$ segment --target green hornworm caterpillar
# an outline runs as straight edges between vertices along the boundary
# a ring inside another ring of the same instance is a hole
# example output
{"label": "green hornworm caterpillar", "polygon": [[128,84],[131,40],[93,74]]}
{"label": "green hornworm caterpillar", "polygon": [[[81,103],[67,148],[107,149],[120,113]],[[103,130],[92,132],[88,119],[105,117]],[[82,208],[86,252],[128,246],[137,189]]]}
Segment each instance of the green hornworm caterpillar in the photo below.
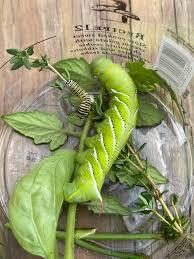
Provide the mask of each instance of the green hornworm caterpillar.
{"label": "green hornworm caterpillar", "polygon": [[123,147],[126,143],[132,130],[135,126],[137,117],[138,103],[136,91],[136,88],[132,80],[128,74],[120,65],[112,63],[112,60],[101,57],[96,59],[92,63],[93,73],[98,76],[98,77],[109,93],[110,97],[109,109],[105,111],[105,119],[96,126],[97,134],[91,137],[88,137],[86,145],[89,148],[83,152],[80,162],[80,166],[76,172],[74,181],[68,184],[64,190],[65,200],[69,202],[85,202],[91,200],[101,199],[100,191],[104,182],[105,177]]}

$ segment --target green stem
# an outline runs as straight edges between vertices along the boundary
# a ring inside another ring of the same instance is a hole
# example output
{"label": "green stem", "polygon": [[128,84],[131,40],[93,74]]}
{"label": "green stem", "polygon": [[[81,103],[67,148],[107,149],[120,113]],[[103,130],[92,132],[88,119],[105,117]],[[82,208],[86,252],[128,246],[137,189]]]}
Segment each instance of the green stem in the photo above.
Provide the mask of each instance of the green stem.
{"label": "green stem", "polygon": [[[137,234],[129,233],[110,233],[107,232],[103,233],[99,233],[91,234],[80,239],[87,240],[158,240],[162,239],[162,235],[160,234],[147,234],[135,233]],[[66,239],[67,233],[63,231],[57,231],[57,239],[61,240],[65,240]],[[75,237],[77,232],[78,231],[75,231]]]}
{"label": "green stem", "polygon": [[181,221],[177,210],[176,206],[172,201],[172,204],[176,217],[179,224],[179,225],[183,226],[181,224]]}
{"label": "green stem", "polygon": [[67,81],[54,67],[49,63],[48,62],[48,66],[52,72],[53,71],[56,75],[57,74],[60,79],[65,82]]}
{"label": "green stem", "polygon": [[138,259],[143,259],[147,258],[147,256],[139,254],[133,254],[125,252],[121,252],[113,251],[108,248],[102,247],[91,242],[89,242],[81,240],[75,240],[75,243],[79,246],[86,249],[96,252],[100,253],[101,254],[111,256],[118,258]]}
{"label": "green stem", "polygon": [[67,232],[65,246],[65,254],[64,259],[73,259],[74,257],[74,236],[75,222],[76,212],[77,204],[75,203],[71,203],[68,208],[67,219],[67,228],[66,230]]}
{"label": "green stem", "polygon": [[80,153],[84,150],[84,146],[85,140],[88,134],[90,127],[91,123],[91,119],[92,115],[90,113],[88,116],[85,124],[81,135],[79,149],[79,153]]}
{"label": "green stem", "polygon": [[[66,227],[67,235],[65,246],[65,248],[64,259],[74,259],[74,240],[75,224],[76,212],[77,204],[75,203],[71,204],[70,204],[68,208],[67,221]],[[90,128],[91,122],[91,114],[89,114],[87,118],[86,122],[83,128],[83,130],[81,134],[79,150],[78,154],[82,152],[84,149],[84,143]]]}
{"label": "green stem", "polygon": [[64,133],[65,134],[79,138],[81,137],[81,133],[79,132],[74,132],[65,130],[63,131]]}

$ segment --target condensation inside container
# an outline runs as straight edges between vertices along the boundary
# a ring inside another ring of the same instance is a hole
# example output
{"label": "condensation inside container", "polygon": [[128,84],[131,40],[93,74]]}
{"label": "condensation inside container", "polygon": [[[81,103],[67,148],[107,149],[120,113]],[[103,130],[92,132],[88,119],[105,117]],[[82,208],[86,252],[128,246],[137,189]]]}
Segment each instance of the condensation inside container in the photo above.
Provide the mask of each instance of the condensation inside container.
{"label": "condensation inside container", "polygon": [[[160,186],[161,190],[169,189],[168,196],[172,193],[177,193],[181,199],[180,208],[184,213],[189,213],[190,204],[192,167],[189,146],[182,127],[164,105],[153,96],[150,96],[153,102],[167,115],[165,120],[158,126],[152,128],[136,129],[132,132],[138,148],[146,142],[145,148],[141,151],[141,156],[146,159],[159,170],[164,175],[168,177],[169,181],[168,186]],[[4,207],[5,212],[7,213],[7,206],[9,198],[17,181],[31,168],[43,158],[47,157],[51,154],[47,145],[35,145],[32,140],[10,130],[9,128],[5,127],[1,139],[1,161],[0,165],[1,201]],[[143,215],[139,213],[131,213],[133,207],[137,200],[139,194],[144,188],[136,187],[129,189],[126,184],[112,184],[107,180],[104,186],[104,190],[119,198],[125,206],[129,208],[130,216],[124,217],[123,222],[122,231],[124,224],[129,232],[138,232],[147,231],[152,232],[157,230],[158,226],[154,218],[147,215]],[[62,93],[46,86],[40,92],[33,95],[31,99],[27,100],[15,109],[18,111],[31,111],[36,110],[49,112],[58,114],[66,126],[67,124],[67,113],[73,110],[70,105],[61,95],[67,95],[67,92]],[[123,242],[118,242],[116,245],[110,242],[104,244],[106,246],[118,249],[151,253],[161,244],[157,242],[149,241],[127,241]],[[66,148],[76,149],[79,143],[76,138],[70,137],[65,145]],[[103,215],[97,224],[102,224]]]}

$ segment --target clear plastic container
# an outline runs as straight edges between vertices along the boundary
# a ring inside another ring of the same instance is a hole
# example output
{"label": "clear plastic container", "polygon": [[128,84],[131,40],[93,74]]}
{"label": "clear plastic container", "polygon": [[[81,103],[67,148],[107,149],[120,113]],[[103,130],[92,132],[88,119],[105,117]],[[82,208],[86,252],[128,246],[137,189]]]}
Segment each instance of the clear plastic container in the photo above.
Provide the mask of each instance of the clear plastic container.
{"label": "clear plastic container", "polygon": [[[143,158],[147,158],[150,163],[160,170],[162,174],[168,177],[169,181],[168,186],[161,186],[161,190],[165,189],[169,189],[168,195],[175,193],[179,195],[180,199],[180,210],[190,216],[190,211],[192,192],[192,160],[190,146],[188,142],[183,129],[169,110],[157,97],[152,95],[150,97],[155,104],[166,114],[166,118],[158,127],[149,128],[135,129],[133,135],[139,148],[143,143],[147,143],[141,154]],[[47,145],[35,145],[31,139],[24,137],[5,126],[0,141],[0,179],[1,201],[5,213],[7,216],[7,209],[8,201],[17,181],[31,168],[43,158],[48,157],[51,153],[48,149]],[[139,214],[133,213],[128,216],[123,217],[123,223],[121,218],[117,217],[111,216],[112,220],[106,216],[95,216],[85,208],[80,208],[78,215],[79,223],[80,227],[94,227],[103,232],[104,224],[112,222],[109,231],[124,231],[126,226],[129,232],[152,232],[157,231],[158,225],[152,217]],[[67,113],[72,110],[70,104],[61,96],[67,94],[67,91],[63,92],[49,88],[48,84],[43,88],[17,107],[14,111],[31,111],[36,110],[49,112],[58,114],[66,126]],[[142,188],[136,187],[130,189],[124,184],[111,184],[107,181],[104,187],[105,191],[112,194],[120,199],[124,205],[131,210],[138,197],[138,193],[142,192]],[[146,252],[149,255],[165,244],[160,242],[146,241],[134,241],[114,242],[104,242],[105,246],[110,247],[115,250],[120,249],[126,251]],[[77,139],[70,137],[65,146],[73,149],[77,147],[78,143]],[[80,218],[87,218],[87,222]],[[64,223],[64,218],[60,220]]]}

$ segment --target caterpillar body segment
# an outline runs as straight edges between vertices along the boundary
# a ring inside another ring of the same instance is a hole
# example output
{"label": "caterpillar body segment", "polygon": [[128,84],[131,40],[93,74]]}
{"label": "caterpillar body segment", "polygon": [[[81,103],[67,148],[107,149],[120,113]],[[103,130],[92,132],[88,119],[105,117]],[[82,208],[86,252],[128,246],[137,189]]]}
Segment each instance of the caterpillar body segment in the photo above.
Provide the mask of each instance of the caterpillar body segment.
{"label": "caterpillar body segment", "polygon": [[132,80],[125,70],[120,65],[114,64],[111,60],[104,58],[97,58],[92,63],[94,74],[97,75],[101,82],[108,91],[110,96],[109,109],[105,111],[105,119],[96,126],[96,130],[97,134],[91,137],[88,137],[86,141],[86,145],[88,149],[84,151],[84,155],[80,162],[80,166],[76,172],[74,181],[68,184],[67,188],[64,189],[65,199],[69,202],[85,202],[91,200],[101,199],[100,191],[104,182],[105,177],[115,160],[126,143],[132,130],[136,124],[137,113],[138,107],[138,103],[135,86]]}
{"label": "caterpillar body segment", "polygon": [[72,80],[66,80],[66,83],[75,95],[79,97],[81,101],[81,103],[78,109],[78,114],[80,118],[84,118],[87,117],[91,109],[92,100],[91,98],[85,90],[80,87],[77,83]]}

